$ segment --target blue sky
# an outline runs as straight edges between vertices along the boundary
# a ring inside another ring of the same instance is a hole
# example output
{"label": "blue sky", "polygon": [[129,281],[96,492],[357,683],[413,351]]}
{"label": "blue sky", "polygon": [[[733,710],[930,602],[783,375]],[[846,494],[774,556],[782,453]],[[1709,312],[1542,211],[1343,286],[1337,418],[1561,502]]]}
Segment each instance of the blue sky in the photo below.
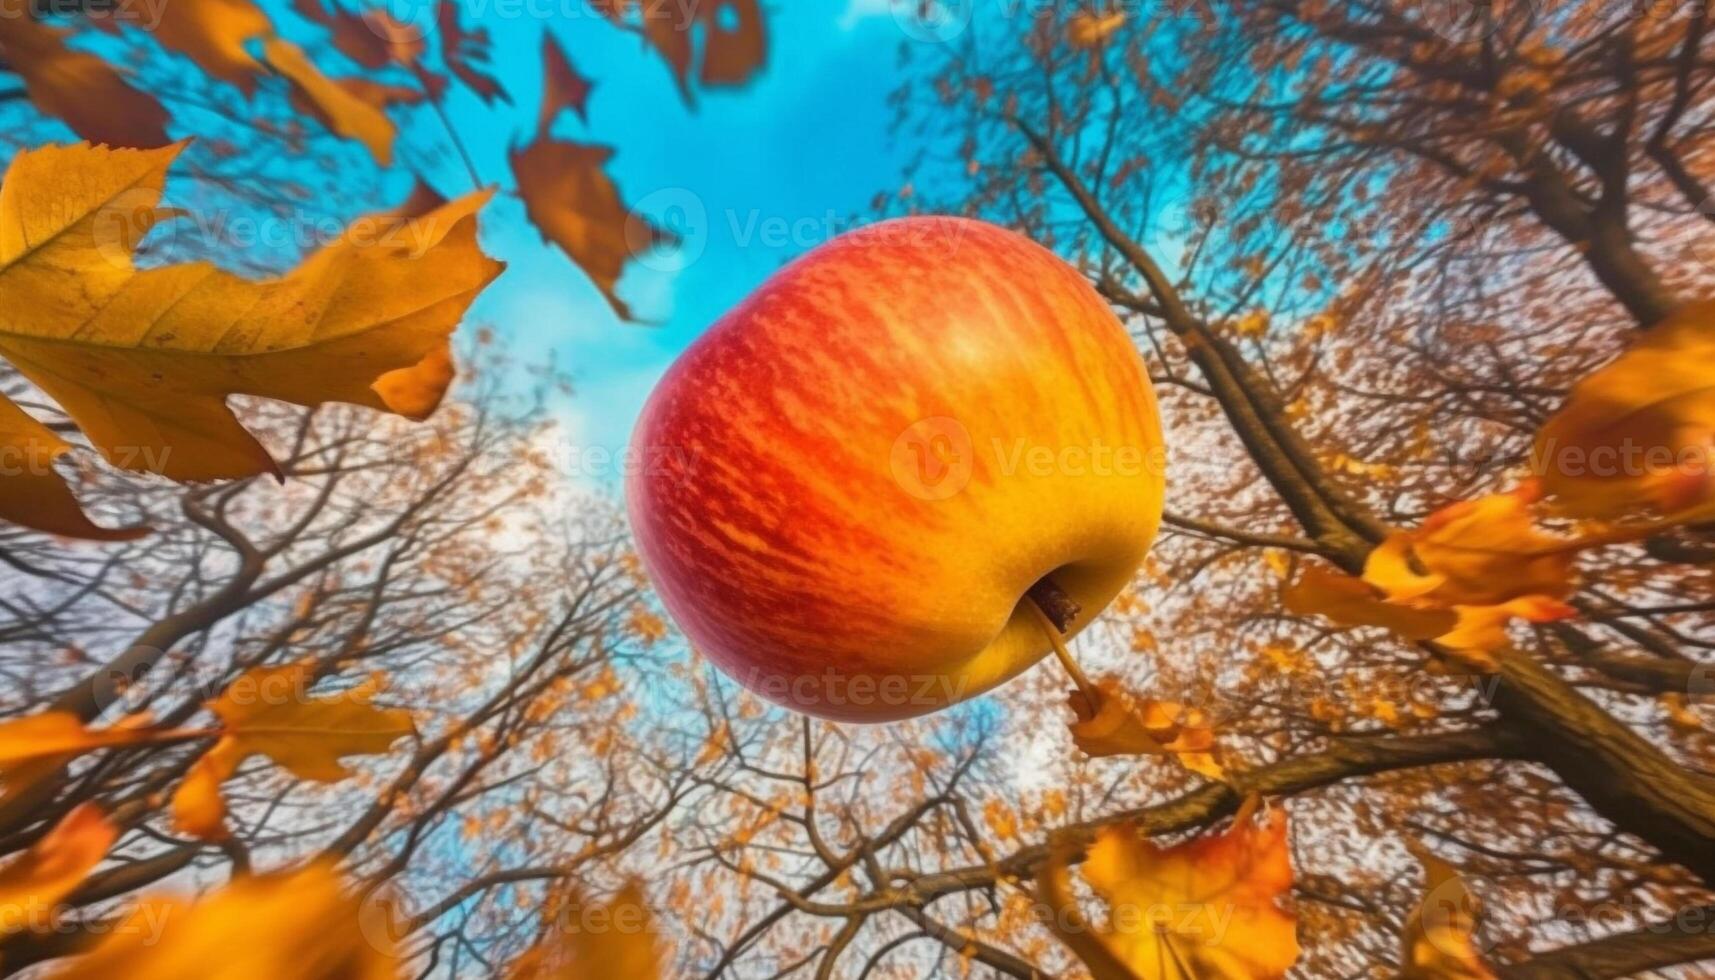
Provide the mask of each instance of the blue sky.
{"label": "blue sky", "polygon": [[[621,323],[580,270],[529,227],[515,198],[498,198],[487,213],[485,247],[510,264],[507,271],[478,301],[466,323],[490,323],[528,360],[540,363],[551,355],[572,375],[577,392],[564,414],[564,440],[577,449],[622,450],[648,390],[679,351],[785,262],[863,218],[875,193],[899,188],[908,149],[890,136],[886,97],[898,82],[899,45],[907,39],[884,0],[824,0],[770,4],[770,57],[765,71],[745,88],[704,90],[695,109],[683,105],[664,62],[584,8],[582,0],[555,0],[542,6],[564,12],[547,21],[583,74],[596,80],[587,125],[565,112],[553,131],[564,138],[610,144],[618,151],[609,169],[626,201],[686,237],[685,248],[632,265],[619,289],[638,315],[659,325]],[[467,18],[494,33],[497,74],[521,104],[490,108],[456,87],[450,112],[486,181],[506,181],[506,142],[533,125],[539,88],[538,39],[544,20],[504,16],[502,10],[475,0],[466,6]],[[430,178],[446,194],[468,190],[469,178],[450,153]],[[433,119],[418,118],[411,138],[446,143]],[[580,475],[610,485],[615,474],[585,471]]]}

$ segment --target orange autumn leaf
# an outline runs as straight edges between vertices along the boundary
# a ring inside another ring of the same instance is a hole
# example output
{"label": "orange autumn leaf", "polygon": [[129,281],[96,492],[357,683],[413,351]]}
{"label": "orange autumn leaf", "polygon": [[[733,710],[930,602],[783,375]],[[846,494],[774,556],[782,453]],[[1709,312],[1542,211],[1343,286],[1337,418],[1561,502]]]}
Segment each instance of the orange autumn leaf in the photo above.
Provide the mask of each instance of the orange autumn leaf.
{"label": "orange autumn leaf", "polygon": [[119,835],[119,830],[97,804],[85,802],[72,809],[59,822],[24,853],[0,868],[0,933],[10,933],[29,926],[44,926],[48,923],[35,921],[33,917],[48,913],[79,886],[107,852]]}
{"label": "orange autumn leaf", "polygon": [[1426,871],[1427,885],[1425,896],[1407,921],[1403,933],[1401,980],[1494,980],[1494,974],[1483,962],[1473,942],[1480,905],[1453,867],[1414,843],[1409,849]]}
{"label": "orange autumn leaf", "polygon": [[0,722],[0,782],[4,788],[0,795],[0,802],[9,800],[51,774],[78,755],[99,749],[200,737],[205,733],[194,731],[162,731],[138,725],[122,724],[103,729],[90,729],[76,715],[69,712],[45,712]]}
{"label": "orange autumn leaf", "polygon": [[411,66],[417,62],[425,48],[423,32],[413,25],[401,22],[384,8],[371,7],[350,13],[336,5],[330,8],[321,0],[294,0],[293,9],[301,16],[328,29],[335,47],[362,68],[380,70],[391,64]]}
{"label": "orange autumn leaf", "polygon": [[1343,626],[1372,626],[1384,628],[1410,640],[1427,640],[1446,633],[1456,625],[1458,615],[1447,609],[1419,608],[1390,602],[1380,590],[1366,582],[1333,569],[1313,565],[1305,568],[1298,580],[1283,592],[1283,608],[1294,614],[1323,616]]}
{"label": "orange autumn leaf", "polygon": [[405,975],[394,949],[394,936],[400,933],[387,906],[363,902],[346,891],[336,872],[322,863],[297,871],[241,876],[196,902],[166,897],[145,898],[97,947],[47,974],[55,980],[172,980],[214,974],[236,978],[340,978],[344,980],[398,980]]}
{"label": "orange autumn leaf", "polygon": [[587,102],[594,84],[579,73],[552,32],[544,31],[542,44],[543,88],[538,116],[537,132],[538,136],[546,133],[555,118],[568,107],[587,123]]}
{"label": "orange autumn leaf", "polygon": [[488,70],[492,49],[492,42],[488,30],[483,28],[467,31],[462,25],[458,0],[439,0],[437,11],[437,25],[440,41],[442,59],[451,73],[468,87],[487,105],[497,101],[510,103],[510,96]]}
{"label": "orange autumn leaf", "polygon": [[165,130],[170,115],[154,97],[131,86],[114,66],[92,53],[67,46],[65,32],[34,19],[17,0],[5,0],[0,3],[0,62],[22,79],[28,99],[43,113],[60,120],[82,139],[114,146],[148,148],[165,146],[170,142]]}
{"label": "orange autumn leaf", "polygon": [[1080,11],[1068,20],[1066,30],[1067,40],[1072,47],[1080,49],[1092,49],[1105,44],[1111,37],[1128,19],[1125,10],[1115,10],[1101,15],[1091,11]]}
{"label": "orange autumn leaf", "polygon": [[1076,718],[1069,728],[1077,747],[1094,758],[1133,755],[1172,755],[1188,768],[1214,779],[1226,778],[1220,763],[1212,725],[1202,710],[1177,703],[1132,697],[1115,678],[1097,680],[1097,704],[1092,706],[1082,690],[1069,691],[1067,700]]}
{"label": "orange autumn leaf", "polygon": [[[760,0],[730,0],[695,4],[688,8],[692,21],[686,24],[673,17],[664,17],[640,0],[595,0],[595,6],[613,21],[639,29],[648,43],[668,62],[684,100],[692,102],[690,79],[694,59],[699,63],[698,81],[705,86],[737,86],[748,82],[765,64],[769,42]],[[703,41],[699,60],[692,41],[699,37]]]}
{"label": "orange autumn leaf", "polygon": [[[582,980],[599,977],[626,978],[630,980],[656,980],[663,975],[661,946],[641,884],[633,879],[620,889],[609,902],[592,910],[575,889],[560,900],[559,908],[550,908],[556,925],[540,942],[517,959],[508,972],[509,980]],[[582,927],[591,915],[610,925],[601,929]]]}
{"label": "orange autumn leaf", "polygon": [[590,278],[622,319],[631,319],[631,311],[615,292],[626,263],[663,239],[661,233],[622,202],[618,189],[603,169],[613,154],[612,148],[541,137],[524,149],[510,151],[510,161],[528,217],[545,239],[563,250]]}
{"label": "orange autumn leaf", "polygon": [[[448,337],[471,301],[502,269],[477,246],[475,214],[489,195],[471,195],[377,233],[374,224],[360,224],[280,278],[251,281],[200,262],[137,269],[131,253],[144,233],[175,214],[157,203],[177,146],[156,150],[119,150],[78,145],[21,152],[13,158],[0,191],[0,354],[59,404],[112,464],[187,481],[240,477],[277,470],[266,450],[244,429],[225,402],[233,394],[253,394],[310,406],[336,400],[413,416],[434,402],[419,386],[376,388],[392,371],[425,369],[417,378],[449,378],[444,359]],[[27,509],[29,498],[55,503],[41,492],[40,477],[0,476],[0,512],[61,533],[72,528],[62,511]],[[12,451],[31,451],[32,427],[0,429],[25,440]],[[394,390],[408,391],[404,403],[388,401]]]}
{"label": "orange autumn leaf", "polygon": [[1416,601],[1436,607],[1497,605],[1529,595],[1563,598],[1575,587],[1575,563],[1583,542],[1550,536],[1537,528],[1533,506],[1541,492],[1533,481],[1513,491],[1456,503],[1431,514],[1416,531],[1396,531],[1370,553],[1362,577],[1396,601]]}
{"label": "orange autumn leaf", "polygon": [[158,21],[149,32],[162,46],[184,55],[209,75],[234,86],[248,96],[254,93],[257,80],[263,73],[262,66],[249,51],[250,41],[271,37],[275,31],[272,21],[253,0],[174,0],[159,7]]}
{"label": "orange autumn leaf", "polygon": [[1037,876],[1038,896],[1047,909],[1047,924],[1098,980],[1180,980],[1185,977],[1219,977],[1228,980],[1262,980],[1282,977],[1299,957],[1295,917],[1278,905],[1293,883],[1285,813],[1277,810],[1258,822],[1251,819],[1253,801],[1242,808],[1229,831],[1205,835],[1171,847],[1156,845],[1126,823],[1100,829],[1082,865],[1082,875],[1106,911],[1106,923],[1091,922],[1079,907],[1073,891],[1069,847],[1056,848]]}
{"label": "orange autumn leaf", "polygon": [[1545,488],[1563,511],[1580,517],[1615,518],[1648,508],[1666,517],[1715,501],[1715,371],[1715,300],[1689,305],[1643,334],[1624,354],[1575,385],[1562,408],[1538,432],[1531,457]]}
{"label": "orange autumn leaf", "polygon": [[386,754],[397,740],[416,733],[408,710],[376,708],[371,702],[373,691],[368,685],[322,696],[308,693],[315,680],[313,664],[298,664],[253,668],[242,675],[206,707],[221,721],[219,740],[199,758],[173,795],[172,810],[177,827],[196,836],[212,839],[224,836],[225,807],[219,788],[250,757],[261,754],[300,779],[335,783],[351,775],[341,761],[346,756]]}
{"label": "orange autumn leaf", "polygon": [[70,487],[55,467],[55,461],[72,451],[71,444],[30,416],[0,393],[0,443],[16,462],[5,480],[5,491],[0,496],[0,519],[69,537],[109,541],[133,539],[149,532],[146,527],[109,528],[95,525],[81,509]]}
{"label": "orange autumn leaf", "polygon": [[262,47],[267,63],[291,83],[294,93],[319,121],[335,134],[361,142],[382,167],[391,165],[395,127],[373,98],[375,90],[371,88],[350,89],[323,74],[295,44],[276,38],[269,38]]}

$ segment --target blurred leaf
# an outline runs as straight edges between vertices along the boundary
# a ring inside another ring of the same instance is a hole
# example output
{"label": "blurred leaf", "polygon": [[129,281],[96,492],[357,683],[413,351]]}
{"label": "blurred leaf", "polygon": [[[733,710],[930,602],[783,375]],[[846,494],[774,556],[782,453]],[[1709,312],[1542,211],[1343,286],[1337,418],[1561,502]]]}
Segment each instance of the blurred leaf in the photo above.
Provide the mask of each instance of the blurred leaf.
{"label": "blurred leaf", "polygon": [[399,930],[391,921],[376,921],[392,913],[346,893],[333,870],[318,863],[303,870],[238,877],[214,893],[194,903],[172,898],[147,898],[90,953],[72,959],[48,975],[58,980],[170,980],[211,975],[228,978],[303,978],[317,980],[397,980],[404,975],[393,949],[393,937]]}
{"label": "blurred leaf", "polygon": [[314,696],[308,692],[315,680],[313,664],[299,664],[252,668],[233,682],[220,696],[206,705],[221,721],[221,738],[198,759],[172,798],[174,821],[182,830],[204,838],[223,837],[225,808],[219,788],[252,755],[263,755],[301,779],[335,783],[351,774],[341,761],[345,756],[386,754],[396,740],[416,733],[410,712],[400,709],[381,709],[371,704],[372,690],[363,686],[334,694]]}
{"label": "blurred leaf", "polygon": [[1057,846],[1038,875],[1038,896],[1047,908],[1048,926],[1083,962],[1097,980],[1178,980],[1189,977],[1218,977],[1230,980],[1281,978],[1299,957],[1295,918],[1277,903],[1293,884],[1285,812],[1275,811],[1257,823],[1250,818],[1254,800],[1241,809],[1231,829],[1164,848],[1146,839],[1130,824],[1109,825],[1099,830],[1082,866],[1082,875],[1108,912],[1105,926],[1086,919],[1073,893],[1070,865],[1073,854],[1064,844]]}
{"label": "blurred leaf", "polygon": [[74,891],[101,860],[118,837],[119,831],[98,805],[87,801],[74,808],[23,854],[0,869],[0,912],[0,927],[9,933],[32,925],[45,926],[46,922],[34,922],[31,916],[53,912],[55,906]]}

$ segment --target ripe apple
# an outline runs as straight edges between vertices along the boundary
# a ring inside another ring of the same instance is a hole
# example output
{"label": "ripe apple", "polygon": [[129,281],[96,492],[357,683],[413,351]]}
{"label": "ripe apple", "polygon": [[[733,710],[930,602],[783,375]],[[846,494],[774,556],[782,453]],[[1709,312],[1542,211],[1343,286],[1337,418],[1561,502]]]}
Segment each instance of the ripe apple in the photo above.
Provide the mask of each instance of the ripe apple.
{"label": "ripe apple", "polygon": [[1132,578],[1157,531],[1164,493],[1160,421],[1145,367],[1125,328],[1083,276],[1048,250],[1011,231],[971,219],[916,217],[885,222],[837,238],[785,267],[709,329],[669,369],[653,392],[636,428],[626,497],[640,555],[667,609],[697,649],[761,696],[803,712],[838,720],[885,721],[922,714],[986,691],[1023,671],[1051,649],[1043,626],[1024,596],[1046,577],[1080,606],[1067,635],[1084,628]]}

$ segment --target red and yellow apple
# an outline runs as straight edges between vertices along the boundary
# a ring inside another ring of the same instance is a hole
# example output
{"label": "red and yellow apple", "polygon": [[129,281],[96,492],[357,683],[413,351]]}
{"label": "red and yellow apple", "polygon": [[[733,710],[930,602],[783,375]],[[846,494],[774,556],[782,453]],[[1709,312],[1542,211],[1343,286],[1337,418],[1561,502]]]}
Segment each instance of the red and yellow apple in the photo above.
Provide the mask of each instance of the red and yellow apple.
{"label": "red and yellow apple", "polygon": [[1046,576],[1080,606],[1067,634],[1084,628],[1132,579],[1157,531],[1164,490],[1159,414],[1144,365],[1124,327],[1082,276],[1050,251],[1011,231],[965,218],[919,217],[886,222],[839,237],[784,268],[700,337],[667,371],[642,412],[634,437],[627,500],[640,556],[666,607],[697,650],[758,694],[799,711],[840,720],[883,721],[922,714],[983,692],[1026,670],[1052,648],[1025,592]]}

